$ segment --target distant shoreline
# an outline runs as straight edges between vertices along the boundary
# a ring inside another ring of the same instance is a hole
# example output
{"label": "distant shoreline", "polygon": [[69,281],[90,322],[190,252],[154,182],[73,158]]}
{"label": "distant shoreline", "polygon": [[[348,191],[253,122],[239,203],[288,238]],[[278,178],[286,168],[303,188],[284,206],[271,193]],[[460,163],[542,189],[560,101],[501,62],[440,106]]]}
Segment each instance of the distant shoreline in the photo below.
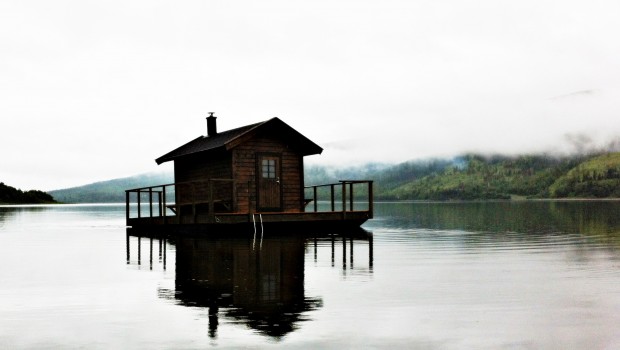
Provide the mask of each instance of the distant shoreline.
{"label": "distant shoreline", "polygon": [[[530,199],[491,199],[469,200],[375,200],[374,203],[421,203],[419,204],[430,203],[436,204],[443,203],[494,203],[527,202],[620,202],[620,198],[534,198]],[[127,204],[123,202],[112,202],[108,203],[104,202],[98,203],[49,203],[43,204],[39,203],[27,204],[22,203],[18,204],[0,203],[0,208],[38,207],[75,206],[107,206],[112,207],[116,206],[123,207]],[[329,203],[329,200],[321,201],[320,199],[319,203]]]}
{"label": "distant shoreline", "polygon": [[[595,201],[620,201],[620,198],[615,197],[613,198],[572,198],[569,197],[565,198],[535,198],[513,199],[483,199],[461,200],[456,199],[446,200],[374,200],[374,203],[476,203],[509,202],[562,202]],[[323,202],[329,202],[328,200]]]}

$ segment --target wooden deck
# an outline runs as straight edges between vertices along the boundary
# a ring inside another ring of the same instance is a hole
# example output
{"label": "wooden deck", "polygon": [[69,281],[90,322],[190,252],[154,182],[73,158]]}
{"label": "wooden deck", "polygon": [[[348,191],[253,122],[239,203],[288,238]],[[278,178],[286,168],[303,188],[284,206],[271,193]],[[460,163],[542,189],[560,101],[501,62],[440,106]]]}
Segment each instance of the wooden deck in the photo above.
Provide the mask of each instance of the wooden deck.
{"label": "wooden deck", "polygon": [[[195,198],[192,202],[180,204],[174,202],[168,203],[166,199],[175,198],[175,188],[181,184],[170,184],[134,189],[126,191],[126,224],[134,229],[177,229],[207,232],[223,231],[262,232],[266,230],[285,230],[298,232],[326,228],[350,228],[359,227],[365,222],[373,217],[372,181],[344,181],[334,184],[310,186],[305,187],[306,198],[301,206],[306,205],[298,212],[255,212],[251,213],[235,211],[239,206],[234,199],[235,195],[225,198],[217,198],[210,192],[206,198]],[[213,179],[208,181],[207,188],[214,189],[219,182],[233,183],[233,192],[236,185],[233,179]]]}
{"label": "wooden deck", "polygon": [[344,214],[337,212],[323,212],[315,213],[311,212],[297,213],[271,213],[249,214],[225,213],[215,215],[215,221],[211,222],[209,215],[199,215],[194,218],[189,216],[185,217],[170,216],[164,217],[153,217],[131,218],[126,223],[133,228],[158,229],[168,229],[172,228],[188,230],[193,229],[199,231],[232,231],[251,232],[255,230],[259,232],[267,230],[272,231],[293,230],[297,232],[315,230],[328,227],[338,229],[359,227],[370,218],[368,211],[355,211]]}

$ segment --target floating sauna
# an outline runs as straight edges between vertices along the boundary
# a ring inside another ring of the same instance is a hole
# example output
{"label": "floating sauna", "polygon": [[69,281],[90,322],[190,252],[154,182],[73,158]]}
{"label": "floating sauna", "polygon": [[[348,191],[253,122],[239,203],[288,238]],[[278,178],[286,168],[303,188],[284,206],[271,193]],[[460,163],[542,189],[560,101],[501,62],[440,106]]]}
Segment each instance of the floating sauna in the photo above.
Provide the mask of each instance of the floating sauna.
{"label": "floating sauna", "polygon": [[174,161],[174,183],[126,190],[126,223],[133,228],[149,228],[179,225],[192,228],[253,229],[263,230],[267,227],[282,227],[297,229],[343,226],[348,227],[358,227],[373,216],[373,182],[368,180],[342,180],[337,183],[304,186],[304,157],[322,153],[323,149],[278,118],[222,132],[217,132],[216,117],[211,113],[207,120],[207,135],[199,137],[156,159],[157,164]]}

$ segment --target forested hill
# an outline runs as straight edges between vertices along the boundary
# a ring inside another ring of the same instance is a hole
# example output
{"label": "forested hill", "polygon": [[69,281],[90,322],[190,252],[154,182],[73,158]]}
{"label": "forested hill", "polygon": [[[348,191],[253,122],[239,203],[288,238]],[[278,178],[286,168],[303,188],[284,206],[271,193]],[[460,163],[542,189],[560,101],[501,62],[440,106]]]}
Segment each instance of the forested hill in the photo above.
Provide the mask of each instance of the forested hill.
{"label": "forested hill", "polygon": [[0,204],[42,204],[57,203],[52,196],[45,192],[37,190],[22,191],[22,190],[6,185],[0,181]]}
{"label": "forested hill", "polygon": [[526,155],[513,157],[501,156],[486,156],[471,154],[457,157],[451,160],[437,160],[408,162],[393,166],[375,166],[340,170],[312,167],[306,170],[306,183],[310,184],[335,181],[343,179],[375,179],[375,200],[462,200],[528,198],[595,198],[620,197],[620,153],[603,154],[562,157],[543,155]]}
{"label": "forested hill", "polygon": [[434,173],[399,184],[379,181],[378,199],[472,200],[477,199],[506,199],[518,197],[535,198],[591,198],[620,197],[620,152],[601,155],[563,157],[561,158],[537,155],[533,156],[506,157],[499,156],[487,157],[476,155],[469,155],[457,158],[455,162]]}
{"label": "forested hill", "polygon": [[[439,159],[407,162],[395,165],[381,164],[373,164],[350,168],[334,168],[319,166],[308,166],[305,170],[305,184],[309,185],[330,183],[345,179],[375,180],[375,200],[470,200],[528,198],[604,198],[609,197],[620,198],[620,153],[603,154],[562,157],[543,155],[526,155],[514,157],[500,156],[464,155],[448,160]],[[174,182],[171,174],[162,173],[158,174],[148,174],[96,183],[84,186],[50,192],[58,201],[69,203],[124,202],[126,189],[150,186]]]}

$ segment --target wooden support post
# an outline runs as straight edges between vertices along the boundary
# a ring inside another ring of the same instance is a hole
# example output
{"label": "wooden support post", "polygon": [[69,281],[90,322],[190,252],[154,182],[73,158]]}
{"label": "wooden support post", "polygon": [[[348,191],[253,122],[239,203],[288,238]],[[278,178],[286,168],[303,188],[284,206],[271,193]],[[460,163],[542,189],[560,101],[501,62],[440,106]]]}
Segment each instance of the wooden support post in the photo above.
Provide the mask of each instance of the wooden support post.
{"label": "wooden support post", "polygon": [[331,266],[334,267],[335,265],[335,236],[332,236],[331,241]]}
{"label": "wooden support post", "polygon": [[350,253],[349,251],[350,257],[350,268],[353,269],[354,267],[354,254],[353,250],[354,246],[354,242],[353,237],[350,237],[349,244],[350,242]]}
{"label": "wooden support post", "polygon": [[334,184],[332,184],[330,185],[331,193],[331,211],[334,212],[335,210],[335,203],[334,188]]}
{"label": "wooden support post", "polygon": [[317,260],[318,252],[317,254],[318,248],[318,244],[316,236],[313,241],[314,245],[314,261],[316,264]]}
{"label": "wooden support post", "polygon": [[126,232],[126,261],[129,266],[130,263],[130,237],[128,229]]}
{"label": "wooden support post", "polygon": [[159,260],[161,263],[162,257],[162,239],[159,239]]}
{"label": "wooden support post", "polygon": [[166,241],[164,238],[163,243],[163,270],[166,270],[166,252]]}
{"label": "wooden support post", "polygon": [[318,211],[317,196],[317,186],[313,186],[313,202],[314,212],[316,212]]}
{"label": "wooden support post", "polygon": [[343,248],[343,253],[342,251],[343,258],[343,270],[346,270],[347,268],[347,250],[346,245],[347,247],[346,237],[343,236],[342,240]]}
{"label": "wooden support post", "polygon": [[141,265],[141,238],[140,236],[136,237],[138,238],[138,265]]}
{"label": "wooden support post", "polygon": [[150,270],[154,269],[153,268],[153,239],[154,238],[150,237],[150,251],[149,258]]}
{"label": "wooden support post", "polygon": [[374,256],[373,251],[373,237],[374,236],[370,235],[368,240],[369,250],[369,268],[372,272],[373,266],[373,260]]}

